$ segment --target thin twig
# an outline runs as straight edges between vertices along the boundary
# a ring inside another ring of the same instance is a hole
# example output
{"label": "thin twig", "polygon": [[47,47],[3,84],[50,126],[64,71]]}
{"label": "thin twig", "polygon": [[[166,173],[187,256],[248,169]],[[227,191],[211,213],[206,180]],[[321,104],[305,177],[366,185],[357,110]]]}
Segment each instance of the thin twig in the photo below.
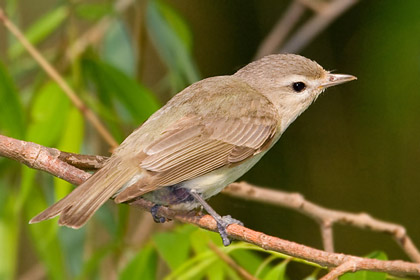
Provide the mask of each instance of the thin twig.
{"label": "thin twig", "polygon": [[211,250],[224,262],[231,268],[235,271],[240,278],[247,280],[254,280],[258,279],[253,276],[247,271],[233,260],[230,256],[226,254],[215,245],[214,243],[210,242],[208,245]]}
{"label": "thin twig", "polygon": [[299,52],[305,46],[334,20],[352,6],[358,2],[358,0],[334,0],[325,6],[325,8],[315,15],[309,20],[298,30],[296,32],[283,47],[280,48],[279,53],[295,53]]}
{"label": "thin twig", "polygon": [[118,144],[102,123],[100,121],[97,117],[82,101],[64,79],[58,72],[40,53],[25,37],[16,25],[13,24],[8,18],[0,6],[0,20],[4,25],[20,42],[23,46],[37,62],[50,77],[52,79],[57,83],[74,105],[86,118],[95,128],[98,132],[111,147],[114,148],[118,146]]}
{"label": "thin twig", "polygon": [[328,223],[337,223],[388,234],[392,235],[396,241],[414,262],[420,263],[420,253],[406,232],[405,228],[399,225],[378,220],[365,213],[356,214],[340,211],[328,209],[306,200],[301,194],[295,193],[288,193],[277,190],[273,190],[254,186],[245,182],[233,183],[226,187],[222,192],[228,195],[261,202],[296,210],[322,224],[324,221]]}
{"label": "thin twig", "polygon": [[254,58],[256,60],[270,54],[274,53],[282,44],[286,37],[296,24],[302,16],[305,10],[305,8],[299,1],[295,0],[290,4],[283,17],[279,19],[272,30],[265,39],[261,43]]}
{"label": "thin twig", "polygon": [[321,234],[322,236],[323,246],[324,250],[328,252],[334,252],[334,247],[333,228],[333,224],[331,221],[327,220],[326,220],[320,223]]}
{"label": "thin twig", "polygon": [[353,261],[348,261],[338,266],[333,269],[328,273],[321,278],[320,280],[334,280],[338,279],[338,277],[343,275],[348,272],[355,272],[356,270],[355,262]]}

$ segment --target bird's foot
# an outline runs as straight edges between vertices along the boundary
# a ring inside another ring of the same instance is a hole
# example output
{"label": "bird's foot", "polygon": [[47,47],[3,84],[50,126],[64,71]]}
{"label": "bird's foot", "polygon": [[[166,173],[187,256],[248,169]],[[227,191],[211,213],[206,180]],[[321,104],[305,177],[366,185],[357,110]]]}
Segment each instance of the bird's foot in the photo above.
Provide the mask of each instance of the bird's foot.
{"label": "bird's foot", "polygon": [[158,215],[158,211],[161,205],[157,204],[155,204],[151,209],[150,211],[154,221],[157,223],[163,223],[167,221],[167,219],[165,217],[161,216]]}
{"label": "bird's foot", "polygon": [[243,223],[240,221],[231,217],[230,215],[220,217],[222,216],[217,215],[216,217],[212,215],[213,217],[216,221],[219,234],[221,236],[222,240],[224,246],[227,246],[231,244],[231,241],[228,236],[226,228],[231,224],[237,224],[243,226]]}

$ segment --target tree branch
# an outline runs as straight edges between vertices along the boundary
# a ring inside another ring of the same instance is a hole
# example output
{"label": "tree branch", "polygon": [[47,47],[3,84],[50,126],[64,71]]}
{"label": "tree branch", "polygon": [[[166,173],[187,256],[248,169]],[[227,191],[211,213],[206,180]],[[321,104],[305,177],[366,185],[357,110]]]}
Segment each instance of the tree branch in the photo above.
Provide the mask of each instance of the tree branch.
{"label": "tree branch", "polygon": [[[341,267],[331,271],[337,273],[348,271],[347,267],[352,267],[351,271],[366,270],[385,272],[397,276],[420,276],[420,265],[402,261],[383,261],[323,251],[268,235],[236,224],[227,226],[227,234],[232,238],[254,244],[262,248],[279,252],[298,258],[313,262],[325,267],[332,268]],[[34,143],[18,140],[0,135],[0,155],[21,162],[32,168],[49,172],[51,174],[77,185],[82,183],[91,175],[59,159],[61,153],[59,150],[45,147]],[[347,221],[350,216],[351,224],[365,224],[367,220],[374,224],[385,226],[390,224],[374,220],[364,214],[361,216],[322,208],[304,200],[296,194],[285,194],[280,192],[254,187],[241,182],[229,186],[228,191],[236,188],[241,195],[247,186],[248,198],[256,200],[257,195],[267,192],[271,195],[260,200],[274,204],[292,205],[299,201],[299,207],[294,209],[306,209],[301,212],[316,218],[316,214],[311,215],[305,212],[311,209],[320,212],[328,213],[333,217],[337,216],[336,221]],[[172,210],[166,207],[160,207],[157,214],[186,223],[191,223],[208,230],[217,231],[216,221],[210,215],[198,216],[191,212],[187,213]],[[154,206],[152,202],[140,198],[127,204],[142,208],[149,211]],[[272,193],[278,193],[277,197],[298,198],[288,202],[276,203]],[[357,221],[357,217],[361,217],[361,221]]]}
{"label": "tree branch", "polygon": [[[301,194],[295,193],[288,193],[277,190],[272,190],[254,186],[245,182],[232,183],[223,190],[223,193],[232,196],[262,202],[295,210],[317,221],[321,226],[321,232],[329,229],[325,225],[337,223],[345,225],[350,225],[358,228],[365,229],[388,234],[394,237],[395,241],[399,244],[411,259],[415,262],[420,263],[420,253],[406,232],[405,228],[399,225],[378,220],[365,213],[356,214],[340,211],[328,209],[306,200]],[[323,233],[324,240],[329,234]]]}

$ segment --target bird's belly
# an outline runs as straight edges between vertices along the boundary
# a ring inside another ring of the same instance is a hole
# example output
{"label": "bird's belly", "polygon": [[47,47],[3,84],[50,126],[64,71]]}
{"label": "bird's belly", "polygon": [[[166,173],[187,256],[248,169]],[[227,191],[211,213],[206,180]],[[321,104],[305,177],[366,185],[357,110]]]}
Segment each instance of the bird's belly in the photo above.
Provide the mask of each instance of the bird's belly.
{"label": "bird's belly", "polygon": [[225,187],[229,184],[233,182],[244,174],[258,162],[262,155],[262,152],[252,158],[236,166],[232,167],[224,167],[211,172],[207,174],[181,183],[183,188],[193,189],[197,192],[201,194],[204,199],[207,199],[212,196],[218,193]]}
{"label": "bird's belly", "polygon": [[144,195],[145,198],[155,203],[168,206],[174,209],[185,210],[192,210],[200,205],[182,189],[187,189],[194,190],[198,193],[201,194],[204,199],[207,199],[221,191],[225,187],[240,177],[256,164],[263,155],[265,153],[261,153],[236,166],[230,167],[224,167],[213,171],[205,175],[179,183],[177,185],[165,187],[153,192]]}

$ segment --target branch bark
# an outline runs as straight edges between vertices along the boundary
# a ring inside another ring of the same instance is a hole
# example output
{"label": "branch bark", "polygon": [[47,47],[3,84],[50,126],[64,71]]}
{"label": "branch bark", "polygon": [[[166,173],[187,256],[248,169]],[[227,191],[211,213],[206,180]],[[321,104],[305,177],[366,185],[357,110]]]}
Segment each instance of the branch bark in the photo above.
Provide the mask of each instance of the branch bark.
{"label": "branch bark", "polygon": [[[233,224],[227,227],[227,232],[230,238],[240,240],[257,245],[262,248],[279,252],[298,258],[313,262],[328,268],[338,268],[331,271],[335,273],[348,271],[347,267],[352,267],[351,271],[366,270],[384,272],[397,276],[420,276],[420,264],[398,261],[383,261],[323,251],[268,235],[236,224]],[[59,158],[61,153],[59,150],[42,146],[38,144],[19,140],[0,135],[0,155],[20,162],[32,168],[44,171],[77,185],[82,183],[89,178],[90,174],[63,161]],[[199,216],[191,212],[187,213],[172,210],[166,207],[160,207],[157,214],[186,223],[191,223],[208,230],[217,231],[216,221],[209,215]],[[298,209],[304,209],[302,213],[308,209],[335,214],[339,217],[347,217],[355,214],[325,209],[303,200],[301,196],[293,194],[287,198],[298,198],[299,205]],[[149,211],[154,206],[152,202],[140,198],[127,204],[135,207],[139,207]],[[247,197],[252,199],[263,192],[269,192],[271,196],[275,191],[246,186],[249,193]],[[278,203],[269,195],[262,200],[273,204]],[[246,183],[237,183],[229,186],[228,191],[244,185]],[[367,220],[376,224],[388,224],[380,221],[372,221],[370,216]],[[296,203],[296,199],[283,204],[290,205]],[[358,224],[364,224],[364,222],[358,222],[354,219],[351,223]],[[366,220],[364,215],[361,220]],[[238,188],[243,191],[246,188]],[[341,222],[344,219],[336,219]]]}
{"label": "branch bark", "polygon": [[[353,226],[359,228],[387,234],[391,235],[411,259],[415,262],[420,263],[420,254],[418,250],[411,239],[407,234],[405,228],[400,225],[386,222],[372,218],[369,214],[363,213],[356,214],[347,212],[328,209],[306,200],[301,194],[295,193],[288,193],[277,190],[272,190],[254,186],[245,182],[233,183],[224,189],[222,193],[232,196],[262,202],[295,210],[313,219],[319,223],[321,227],[321,231],[324,239],[324,244],[333,242],[325,239],[333,235],[325,232],[335,223]],[[330,224],[331,226],[324,226]]]}

